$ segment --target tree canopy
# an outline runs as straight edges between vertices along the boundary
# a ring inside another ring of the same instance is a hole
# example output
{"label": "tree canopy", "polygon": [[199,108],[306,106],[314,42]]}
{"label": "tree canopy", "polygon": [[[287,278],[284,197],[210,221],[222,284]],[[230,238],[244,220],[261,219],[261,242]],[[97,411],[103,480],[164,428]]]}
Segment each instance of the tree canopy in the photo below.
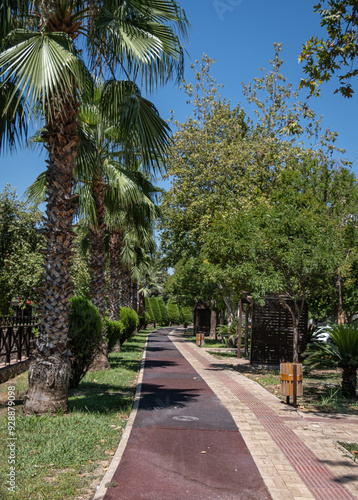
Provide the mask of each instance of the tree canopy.
{"label": "tree canopy", "polygon": [[273,293],[288,306],[283,297],[291,300],[290,312],[297,325],[305,301],[310,301],[312,315],[317,318],[329,310],[337,316],[340,302],[348,316],[349,304],[355,303],[353,287],[356,282],[356,243],[354,239],[358,201],[357,181],[349,169],[349,165],[335,145],[337,134],[329,130],[321,131],[319,120],[281,73],[280,45],[275,45],[275,58],[270,62],[271,69],[248,84],[243,84],[244,95],[254,108],[255,116],[249,118],[240,104],[234,107],[219,95],[219,87],[210,75],[211,59],[204,55],[201,66],[195,70],[195,85],[185,82],[184,87],[193,104],[193,114],[182,124],[178,123],[168,161],[173,187],[163,196],[162,245],[166,261],[176,270],[168,282],[169,289],[180,303],[191,304],[197,300],[223,300],[229,309],[245,290],[256,300]]}
{"label": "tree canopy", "polygon": [[351,81],[358,73],[356,61],[358,53],[358,6],[356,0],[325,0],[314,5],[314,9],[321,17],[320,26],[326,30],[326,38],[320,38],[313,35],[304,45],[298,61],[304,62],[304,71],[308,76],[301,81],[301,86],[309,89],[311,94],[320,95],[319,84],[328,81],[335,75],[338,79],[339,84],[334,93],[340,93],[345,97],[349,98],[353,96],[354,92]]}
{"label": "tree canopy", "polygon": [[42,265],[43,258],[40,252],[43,248],[44,241],[41,232],[41,220],[42,214],[36,209],[27,205],[19,200],[14,189],[7,185],[0,195],[0,315],[8,314],[12,298],[18,298],[21,304],[26,304],[27,300],[37,303],[39,296],[39,290],[41,281]]}

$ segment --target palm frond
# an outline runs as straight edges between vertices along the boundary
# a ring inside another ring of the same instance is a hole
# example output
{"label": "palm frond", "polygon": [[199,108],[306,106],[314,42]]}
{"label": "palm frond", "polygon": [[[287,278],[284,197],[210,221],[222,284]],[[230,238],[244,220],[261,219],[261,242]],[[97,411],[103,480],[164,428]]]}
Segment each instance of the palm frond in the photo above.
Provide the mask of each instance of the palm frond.
{"label": "palm frond", "polygon": [[0,116],[0,152],[3,153],[16,151],[17,146],[21,146],[27,137],[28,129],[27,123],[24,119],[24,105],[15,89],[14,83],[10,81],[0,85],[0,109],[5,110],[9,98],[13,93],[17,102],[18,100],[18,104],[17,108],[13,100],[5,112]]}
{"label": "palm frond", "polygon": [[150,91],[174,78],[179,80],[183,77],[184,61],[180,38],[186,38],[189,24],[184,11],[175,0],[150,0],[145,2],[138,0],[129,0],[125,2],[119,2],[115,0],[108,0],[103,2],[103,7],[97,20],[96,29],[96,40],[100,46],[105,44],[108,53],[113,65],[119,65],[126,72],[126,76],[133,75],[135,80],[139,74],[141,85]]}
{"label": "palm frond", "polygon": [[37,206],[42,203],[46,201],[46,172],[42,172],[30,186],[25,190],[24,196],[27,200],[29,202]]}
{"label": "palm frond", "polygon": [[1,87],[10,81],[13,82],[13,90],[10,94],[4,110],[7,114],[11,105],[15,113],[22,102],[23,107],[34,114],[41,108],[43,116],[52,117],[53,98],[59,107],[63,106],[67,99],[73,98],[74,85],[82,91],[88,90],[88,74],[85,70],[85,66],[76,52],[75,48],[69,36],[64,33],[40,33],[23,30],[15,30],[6,38],[6,48],[0,55],[0,77],[4,80]]}
{"label": "palm frond", "polygon": [[170,129],[167,123],[160,117],[158,112],[153,103],[142,97],[139,90],[133,82],[110,80],[105,85],[102,94],[102,106],[103,112],[109,115],[112,119],[117,121],[118,125],[126,139],[124,145],[124,149],[130,155],[133,151],[140,155],[145,170],[151,169],[162,171],[170,138]]}

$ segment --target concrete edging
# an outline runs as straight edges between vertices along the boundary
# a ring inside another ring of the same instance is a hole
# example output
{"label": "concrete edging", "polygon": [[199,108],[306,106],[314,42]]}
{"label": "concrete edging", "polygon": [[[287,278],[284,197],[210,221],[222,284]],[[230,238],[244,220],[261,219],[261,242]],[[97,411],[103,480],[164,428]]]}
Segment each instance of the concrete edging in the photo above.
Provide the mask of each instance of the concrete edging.
{"label": "concrete edging", "polygon": [[103,500],[104,497],[108,489],[105,485],[111,481],[118,467],[127,444],[139,406],[140,396],[143,378],[144,369],[149,333],[148,334],[143,353],[136,391],[134,399],[133,409],[127,421],[127,423],[117,449],[107,470],[92,500]]}

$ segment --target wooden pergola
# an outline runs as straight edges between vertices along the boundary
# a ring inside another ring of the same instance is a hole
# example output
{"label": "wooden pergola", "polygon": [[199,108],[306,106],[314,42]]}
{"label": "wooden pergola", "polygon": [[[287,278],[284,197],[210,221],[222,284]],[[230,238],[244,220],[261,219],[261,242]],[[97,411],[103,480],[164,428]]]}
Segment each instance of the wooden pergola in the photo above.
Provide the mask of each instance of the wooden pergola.
{"label": "wooden pergola", "polygon": [[[250,304],[251,314],[251,335],[250,358],[250,364],[278,364],[284,362],[292,362],[293,356],[293,324],[291,315],[287,308],[282,305],[279,299],[273,296],[267,296],[263,306],[251,301],[249,294],[244,300]],[[302,354],[306,348],[307,342],[308,320],[308,307],[305,303],[299,324],[299,332],[298,347],[300,362],[302,359]],[[293,307],[293,301],[288,298],[282,298]],[[242,312],[242,305],[240,309]]]}
{"label": "wooden pergola", "polygon": [[209,334],[210,330],[211,322],[211,310],[209,306],[206,302],[198,302],[195,307],[194,312],[194,336],[198,333],[202,333]]}

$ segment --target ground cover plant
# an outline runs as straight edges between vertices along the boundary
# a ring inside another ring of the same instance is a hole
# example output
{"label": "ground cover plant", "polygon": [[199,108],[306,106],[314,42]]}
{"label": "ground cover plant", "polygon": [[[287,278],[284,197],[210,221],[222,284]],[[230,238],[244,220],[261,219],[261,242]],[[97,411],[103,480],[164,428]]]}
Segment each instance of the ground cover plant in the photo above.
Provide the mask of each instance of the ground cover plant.
{"label": "ground cover plant", "polygon": [[[4,451],[8,437],[7,404],[8,387],[15,386],[16,407],[16,493],[9,492],[3,479],[0,485],[0,497],[20,500],[41,499],[52,500],[69,499],[84,500],[91,499],[117,447],[132,407],[138,373],[145,341],[149,331],[141,331],[125,343],[120,353],[110,353],[109,358],[112,369],[95,372],[88,372],[77,389],[70,390],[69,395],[70,412],[66,414],[59,412],[55,415],[25,416],[22,409],[23,401],[27,388],[27,373],[22,374],[0,386],[0,441]],[[9,472],[8,457],[4,452],[0,458],[0,476],[4,479]]]}
{"label": "ground cover plant", "polygon": [[355,462],[358,456],[358,443],[350,443],[339,441],[338,440],[338,444],[342,446],[344,448],[353,456],[353,459]]}

